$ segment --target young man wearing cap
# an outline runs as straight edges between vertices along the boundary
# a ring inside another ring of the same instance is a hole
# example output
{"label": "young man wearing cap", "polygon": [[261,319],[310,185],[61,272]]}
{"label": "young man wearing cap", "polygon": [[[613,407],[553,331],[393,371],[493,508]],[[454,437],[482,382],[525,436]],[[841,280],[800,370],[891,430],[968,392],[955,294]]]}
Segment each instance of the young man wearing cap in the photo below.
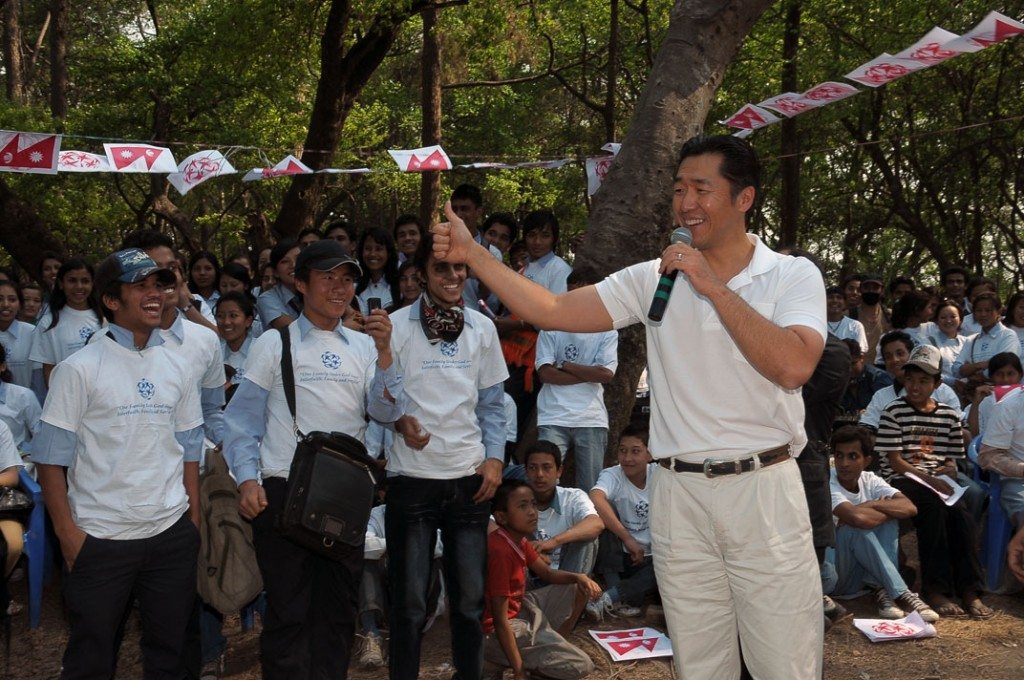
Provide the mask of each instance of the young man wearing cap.
{"label": "young man wearing cap", "polygon": [[[922,596],[940,616],[962,616],[966,609],[974,618],[990,618],[994,612],[980,600],[981,576],[975,544],[976,525],[965,494],[953,506],[947,506],[939,494],[950,494],[953,488],[941,478],[957,479],[956,459],[963,459],[963,442],[959,417],[951,407],[938,402],[930,395],[941,382],[941,356],[937,348],[923,344],[914,348],[903,368],[905,395],[888,405],[882,413],[875,446],[880,458],[880,472],[885,481],[909,498],[919,511],[912,519],[917,533],[922,576]],[[963,609],[949,598],[961,597]],[[921,482],[911,479],[908,474],[918,477]]]}
{"label": "young man wearing cap", "polygon": [[[253,521],[255,547],[267,597],[267,611],[259,643],[263,677],[269,680],[346,676],[354,634],[363,559],[363,545],[352,546],[346,560],[330,560],[285,539],[278,533],[274,523],[285,502],[287,479],[296,445],[296,433],[286,400],[280,363],[282,349],[281,334],[272,330],[254,341],[245,365],[245,375],[225,413],[225,455],[241,491],[240,513]],[[283,331],[289,333],[295,385],[297,425],[302,432],[339,431],[363,440],[367,414],[379,422],[393,422],[401,413],[396,401],[401,396],[401,380],[390,353],[391,322],[386,312],[377,309],[366,316],[366,335],[342,327],[341,319],[352,300],[360,271],[359,265],[336,240],[321,240],[308,245],[296,258],[294,273],[296,290],[302,298],[303,312]]]}
{"label": "young man wearing cap", "polygon": [[180,679],[186,623],[194,603],[198,546],[198,464],[202,441],[202,416],[197,392],[182,354],[168,349],[158,331],[166,286],[174,284],[174,274],[157,266],[141,249],[126,249],[107,257],[96,270],[96,284],[109,325],[107,333],[55,367],[39,430],[32,443],[32,457],[67,568],[64,585],[65,603],[69,610],[70,634],[63,661],[62,678],[100,678],[114,675],[120,624],[131,595],[138,599],[143,629],[142,648],[144,675],[148,678]]}

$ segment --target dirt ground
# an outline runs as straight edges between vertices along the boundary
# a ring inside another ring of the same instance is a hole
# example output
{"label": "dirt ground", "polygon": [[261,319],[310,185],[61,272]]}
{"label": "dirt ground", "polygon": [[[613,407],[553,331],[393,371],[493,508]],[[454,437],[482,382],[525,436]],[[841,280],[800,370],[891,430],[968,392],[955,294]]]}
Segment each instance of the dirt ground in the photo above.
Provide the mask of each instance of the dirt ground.
{"label": "dirt ground", "polygon": [[[852,626],[851,618],[840,622],[826,635],[825,656],[826,678],[837,680],[939,680],[963,678],[1001,680],[1018,680],[1024,676],[1024,595],[986,597],[986,601],[1000,613],[988,621],[942,620],[936,624],[939,637],[927,640],[872,644]],[[41,628],[28,631],[27,611],[16,616],[12,628],[10,678],[20,680],[48,680],[59,675],[60,659],[66,637],[58,587],[56,582],[47,587]],[[582,623],[574,633],[574,643],[590,653],[598,669],[591,677],[651,680],[674,677],[668,661],[656,660],[612,665],[607,656],[595,646]],[[242,632],[237,617],[225,625],[229,640],[226,677],[232,680],[259,680],[257,632]],[[447,680],[451,674],[447,622],[440,619],[428,633],[424,645],[420,677],[429,680]],[[130,680],[142,677],[138,648],[138,625],[133,620],[121,654],[117,679]],[[856,616],[874,617],[872,602],[864,598],[847,603]],[[357,680],[381,680],[387,677],[385,669],[369,671],[354,669],[349,676]],[[25,580],[11,584],[16,601],[26,603]],[[645,621],[636,619],[597,626],[606,629],[643,625]],[[658,625],[654,617],[646,624]]]}

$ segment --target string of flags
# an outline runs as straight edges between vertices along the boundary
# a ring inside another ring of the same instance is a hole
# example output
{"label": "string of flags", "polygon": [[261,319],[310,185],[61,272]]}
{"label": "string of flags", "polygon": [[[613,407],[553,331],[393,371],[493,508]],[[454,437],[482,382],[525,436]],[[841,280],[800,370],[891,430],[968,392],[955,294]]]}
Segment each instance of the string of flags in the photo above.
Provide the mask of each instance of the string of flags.
{"label": "string of flags", "polygon": [[[894,55],[884,53],[847,73],[844,78],[870,88],[876,88],[918,71],[928,68],[960,55],[979,51],[1024,33],[1024,24],[993,10],[975,27],[961,36],[936,26],[910,47]],[[802,93],[783,93],[754,104],[746,104],[721,124],[740,130],[734,135],[744,137],[758,129],[847,98],[863,91],[847,83],[828,81],[817,85]]]}

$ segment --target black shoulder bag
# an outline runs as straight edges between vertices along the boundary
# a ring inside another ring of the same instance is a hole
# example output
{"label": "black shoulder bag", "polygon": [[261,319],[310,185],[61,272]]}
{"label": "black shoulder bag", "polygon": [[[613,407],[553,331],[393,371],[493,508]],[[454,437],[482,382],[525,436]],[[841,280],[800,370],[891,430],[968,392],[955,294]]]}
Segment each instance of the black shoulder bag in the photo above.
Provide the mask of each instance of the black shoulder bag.
{"label": "black shoulder bag", "polygon": [[352,436],[336,432],[313,432],[305,434],[298,430],[296,415],[296,395],[288,327],[279,330],[282,342],[281,366],[284,391],[295,429],[297,444],[289,473],[285,505],[277,519],[279,529],[286,538],[330,559],[341,560],[351,554],[351,548],[362,545],[380,471],[375,461],[367,454],[364,444]]}

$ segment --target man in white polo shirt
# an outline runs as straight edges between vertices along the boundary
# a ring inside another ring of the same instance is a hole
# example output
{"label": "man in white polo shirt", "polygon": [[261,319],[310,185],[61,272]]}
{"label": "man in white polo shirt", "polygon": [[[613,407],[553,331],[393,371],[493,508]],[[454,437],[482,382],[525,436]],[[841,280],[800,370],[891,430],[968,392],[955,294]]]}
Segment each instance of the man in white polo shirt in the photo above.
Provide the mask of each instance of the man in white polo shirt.
{"label": "man in white polo shirt", "polygon": [[1015,389],[1002,397],[996,402],[988,424],[984,432],[979,461],[982,466],[999,474],[1001,487],[1000,503],[1016,529],[1024,525],[1024,397],[1021,390]]}
{"label": "man in white polo shirt", "polygon": [[392,361],[390,347],[391,323],[385,311],[377,309],[366,317],[365,334],[342,327],[342,318],[355,294],[355,284],[362,270],[337,240],[317,240],[297,255],[294,270],[295,287],[302,299],[302,311],[288,327],[295,384],[295,421],[287,405],[281,368],[282,338],[276,330],[264,334],[254,342],[245,364],[245,375],[225,412],[224,453],[241,492],[240,514],[253,521],[254,544],[267,598],[267,609],[260,641],[261,676],[267,680],[346,677],[354,636],[363,563],[363,545],[351,546],[343,559],[332,560],[286,539],[277,530],[276,521],[285,504],[288,477],[297,442],[296,432],[338,431],[363,441],[368,416],[382,422],[393,422],[401,413],[395,402],[401,395],[401,380]]}
{"label": "man in white polo shirt", "polygon": [[32,442],[32,456],[68,571],[63,585],[71,630],[63,661],[62,678],[112,678],[117,655],[118,631],[131,595],[138,599],[143,629],[142,657],[145,678],[179,680],[183,674],[182,657],[186,624],[194,603],[198,546],[198,464],[202,441],[202,419],[198,394],[182,355],[166,348],[158,331],[165,287],[175,279],[169,270],[159,268],[142,250],[128,248],[108,257],[97,267],[96,286],[110,327],[101,337],[58,365],[53,372],[40,430]]}
{"label": "man in white polo shirt", "polygon": [[481,279],[517,314],[540,328],[592,333],[644,322],[662,272],[680,271],[661,327],[646,325],[651,394],[651,452],[662,460],[652,481],[652,548],[678,674],[682,678],[739,678],[739,643],[753,677],[808,680],[822,673],[821,586],[812,542],[807,506],[795,460],[806,442],[800,386],[812,375],[826,340],[825,286],[817,269],[808,260],[775,254],[745,228],[745,218],[754,205],[760,181],[759,161],[749,143],[730,136],[693,138],[684,145],[673,186],[672,216],[675,224],[691,229],[693,245],[671,244],[659,259],[627,267],[596,285],[556,296],[490,261],[449,211],[449,222],[435,226],[435,252],[441,258],[468,262]]}

